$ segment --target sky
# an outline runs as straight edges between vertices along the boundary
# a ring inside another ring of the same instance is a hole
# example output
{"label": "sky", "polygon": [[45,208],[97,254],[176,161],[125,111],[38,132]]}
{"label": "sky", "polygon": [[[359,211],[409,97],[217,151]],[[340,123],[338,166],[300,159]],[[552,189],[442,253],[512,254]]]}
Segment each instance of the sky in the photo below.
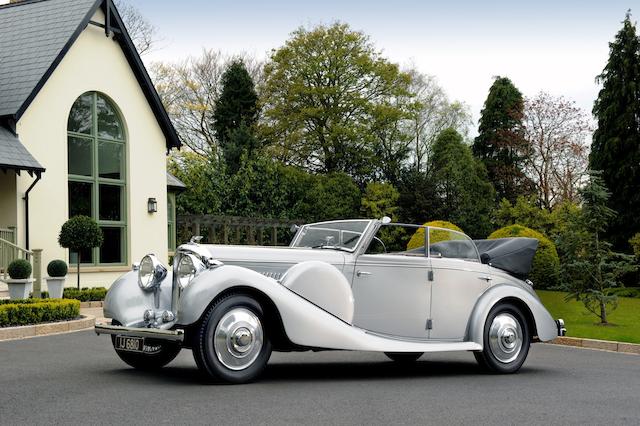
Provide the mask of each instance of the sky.
{"label": "sky", "polygon": [[368,1],[333,0],[313,1],[276,0],[272,1],[236,0],[129,0],[156,28],[161,39],[160,47],[145,57],[145,62],[179,60],[191,55],[198,55],[204,47],[232,54],[246,52],[266,60],[270,51],[283,45],[292,31],[301,26],[308,27],[340,21],[369,35],[373,43],[388,59],[401,65],[413,65],[422,72],[436,77],[451,99],[466,102],[476,122],[494,76],[508,76],[526,97],[533,97],[541,90],[573,100],[590,115],[593,104],[599,89],[594,79],[607,63],[608,45],[614,38],[628,9],[640,16],[640,0],[564,1],[473,1],[469,0],[411,1],[372,0]]}

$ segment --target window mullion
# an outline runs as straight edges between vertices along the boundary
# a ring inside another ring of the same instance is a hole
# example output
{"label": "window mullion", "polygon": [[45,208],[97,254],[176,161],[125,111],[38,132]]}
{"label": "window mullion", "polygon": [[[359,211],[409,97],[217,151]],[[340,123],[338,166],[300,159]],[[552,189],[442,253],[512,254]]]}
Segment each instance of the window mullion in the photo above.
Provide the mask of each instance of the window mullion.
{"label": "window mullion", "polygon": [[[100,190],[99,185],[99,169],[98,136],[97,103],[97,93],[93,92],[93,97],[92,108],[93,132],[92,136],[93,152],[94,156],[93,161],[93,167],[94,189],[93,193],[94,213],[94,220],[99,224],[99,194]],[[100,248],[98,247],[93,248],[93,260],[94,265],[98,265],[100,262]]]}

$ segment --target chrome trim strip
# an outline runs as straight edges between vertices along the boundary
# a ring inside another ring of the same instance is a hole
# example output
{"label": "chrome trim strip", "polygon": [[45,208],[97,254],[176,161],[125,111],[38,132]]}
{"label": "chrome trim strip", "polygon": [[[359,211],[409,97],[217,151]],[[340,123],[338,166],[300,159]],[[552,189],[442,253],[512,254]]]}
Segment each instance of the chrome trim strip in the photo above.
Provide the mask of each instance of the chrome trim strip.
{"label": "chrome trim strip", "polygon": [[122,326],[103,324],[97,323],[94,328],[95,333],[98,335],[104,334],[109,335],[119,335],[131,337],[136,337],[151,338],[159,340],[165,340],[177,342],[184,342],[184,330],[180,329],[174,330],[166,330],[147,328],[126,327]]}

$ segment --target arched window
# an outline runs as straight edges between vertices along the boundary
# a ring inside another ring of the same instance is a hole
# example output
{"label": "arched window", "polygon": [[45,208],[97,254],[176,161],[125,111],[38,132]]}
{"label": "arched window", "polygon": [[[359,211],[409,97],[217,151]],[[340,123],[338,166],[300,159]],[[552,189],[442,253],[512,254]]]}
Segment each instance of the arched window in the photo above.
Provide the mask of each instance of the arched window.
{"label": "arched window", "polygon": [[[78,98],[73,105],[68,120],[68,165],[69,217],[84,215],[94,218],[102,229],[104,236],[104,242],[101,248],[81,252],[81,263],[86,264],[126,264],[126,208],[125,135],[123,123],[113,103],[100,93],[89,91]],[[77,253],[71,252],[70,263],[76,263]]]}

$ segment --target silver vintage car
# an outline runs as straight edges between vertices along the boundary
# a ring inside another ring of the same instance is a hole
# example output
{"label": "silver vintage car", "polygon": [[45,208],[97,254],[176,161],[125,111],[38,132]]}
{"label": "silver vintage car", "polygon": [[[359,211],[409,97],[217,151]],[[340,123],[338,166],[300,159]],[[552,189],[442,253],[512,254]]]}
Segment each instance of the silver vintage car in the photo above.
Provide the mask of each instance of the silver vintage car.
{"label": "silver vintage car", "polygon": [[171,270],[149,254],[111,286],[104,304],[104,316],[112,319],[111,324],[96,324],[95,333],[110,335],[117,354],[127,364],[140,369],[160,368],[173,360],[182,348],[191,348],[198,368],[210,378],[235,383],[251,382],[263,371],[273,351],[343,350],[383,352],[394,361],[407,363],[417,360],[424,352],[471,351],[482,366],[497,373],[514,373],[523,365],[532,342],[552,340],[565,332],[563,321],[553,319],[534,292],[532,283],[526,279],[538,241],[524,238],[474,241],[464,234],[447,229],[393,223],[386,217],[380,220],[339,220],[300,226],[288,247],[259,247],[198,244],[195,239],[177,249]]}

